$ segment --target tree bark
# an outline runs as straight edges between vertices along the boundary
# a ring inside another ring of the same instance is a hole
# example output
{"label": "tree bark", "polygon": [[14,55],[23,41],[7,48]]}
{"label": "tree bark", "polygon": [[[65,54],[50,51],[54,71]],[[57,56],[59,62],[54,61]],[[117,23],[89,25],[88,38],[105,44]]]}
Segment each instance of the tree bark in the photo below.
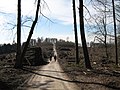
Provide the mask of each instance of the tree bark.
{"label": "tree bark", "polygon": [[108,61],[108,53],[107,40],[107,26],[106,28],[107,23],[106,10],[107,9],[106,5],[107,1],[105,0],[105,6],[104,4],[105,9],[104,14],[103,23],[105,34],[104,32],[105,36],[104,34],[105,40],[104,44],[105,42],[105,47],[106,57]]}
{"label": "tree bark", "polygon": [[21,0],[18,0],[18,12],[17,25],[17,50],[16,59],[15,66],[13,67],[17,68],[21,68],[22,67],[22,63],[20,58],[21,56]]}
{"label": "tree bark", "polygon": [[117,38],[116,25],[116,20],[115,11],[114,0],[112,0],[113,10],[113,16],[114,24],[114,28],[115,40],[115,48],[116,60],[116,65],[118,65],[118,56],[117,43]]}
{"label": "tree bark", "polygon": [[74,22],[74,26],[75,38],[76,50],[76,64],[79,64],[80,60],[79,62],[79,54],[78,41],[77,28],[76,13],[75,4],[75,0],[73,0],[73,14]]}
{"label": "tree bark", "polygon": [[89,54],[88,53],[86,41],[84,27],[84,21],[83,17],[84,19],[83,14],[83,0],[79,0],[79,10],[80,24],[80,28],[81,38],[83,50],[84,54],[85,62],[85,67],[88,69],[92,69],[89,58]]}

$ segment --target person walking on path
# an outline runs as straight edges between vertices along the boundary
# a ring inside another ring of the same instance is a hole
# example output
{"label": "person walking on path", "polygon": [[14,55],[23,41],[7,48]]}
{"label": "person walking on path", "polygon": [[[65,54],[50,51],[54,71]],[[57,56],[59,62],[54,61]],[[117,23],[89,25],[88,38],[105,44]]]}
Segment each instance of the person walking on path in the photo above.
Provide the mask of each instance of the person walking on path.
{"label": "person walking on path", "polygon": [[54,60],[56,61],[56,57],[57,58],[55,54],[54,56]]}
{"label": "person walking on path", "polygon": [[50,62],[52,59],[52,55],[50,55]]}

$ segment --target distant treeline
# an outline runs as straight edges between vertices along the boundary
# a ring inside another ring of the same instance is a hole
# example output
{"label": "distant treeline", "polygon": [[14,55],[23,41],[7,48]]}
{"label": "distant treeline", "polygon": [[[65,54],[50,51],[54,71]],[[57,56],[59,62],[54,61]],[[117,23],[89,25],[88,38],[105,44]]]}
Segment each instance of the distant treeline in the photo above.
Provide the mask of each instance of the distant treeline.
{"label": "distant treeline", "polygon": [[11,44],[13,45],[9,44],[1,44],[0,47],[0,54],[6,54],[14,52],[16,52],[16,45],[18,44]]}
{"label": "distant treeline", "polygon": [[66,48],[66,46],[69,47],[75,47],[75,43],[71,42],[63,42],[59,41],[55,44],[58,46],[63,46],[61,47],[65,46]]}

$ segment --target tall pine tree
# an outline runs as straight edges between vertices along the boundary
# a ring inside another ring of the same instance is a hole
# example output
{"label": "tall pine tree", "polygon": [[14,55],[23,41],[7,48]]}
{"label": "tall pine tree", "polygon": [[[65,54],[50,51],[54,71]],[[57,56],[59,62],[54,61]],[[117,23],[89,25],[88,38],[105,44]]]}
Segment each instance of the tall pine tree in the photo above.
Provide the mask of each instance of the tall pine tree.
{"label": "tall pine tree", "polygon": [[89,55],[88,53],[86,41],[84,27],[84,23],[83,10],[83,0],[79,0],[79,12],[80,24],[80,28],[81,38],[83,50],[84,54],[85,62],[85,67],[88,69],[92,69],[90,62]]}
{"label": "tall pine tree", "polygon": [[75,5],[76,7],[75,3],[75,0],[73,0],[73,12],[74,24],[74,28],[75,38],[76,50],[76,64],[79,64],[79,54],[78,41],[77,28],[76,13]]}
{"label": "tall pine tree", "polygon": [[20,58],[21,56],[21,0],[18,0],[18,11],[16,12],[18,12],[17,25],[17,52],[15,66],[13,67],[17,68],[21,68],[22,66],[22,62]]}

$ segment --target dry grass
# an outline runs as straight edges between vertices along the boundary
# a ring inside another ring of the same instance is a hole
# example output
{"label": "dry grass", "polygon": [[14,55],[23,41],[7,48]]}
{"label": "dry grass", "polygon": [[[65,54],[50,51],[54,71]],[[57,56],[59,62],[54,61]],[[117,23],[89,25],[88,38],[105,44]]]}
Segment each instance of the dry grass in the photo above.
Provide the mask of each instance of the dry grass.
{"label": "dry grass", "polygon": [[[115,64],[115,56],[113,47],[108,49],[109,58],[107,60],[105,54],[105,49],[103,48],[88,48],[91,62],[91,64],[93,68],[93,70],[87,70],[85,67],[84,62],[84,58],[82,48],[79,49],[80,60],[80,64],[78,65],[77,65],[73,62],[69,63],[67,59],[67,58],[71,57],[75,57],[75,51],[74,47],[73,48],[63,45],[64,46],[60,45],[61,46],[57,46],[58,56],[60,56],[59,61],[63,69],[68,75],[72,80],[78,81],[80,82],[76,84],[82,89],[80,90],[120,90],[120,67],[116,67]],[[65,48],[70,48],[71,50],[71,51],[62,51],[59,49],[64,47]]]}
{"label": "dry grass", "polygon": [[[2,62],[0,59],[0,90],[16,90],[16,88],[22,84],[27,80],[29,79],[29,78],[32,74],[29,72],[25,71],[21,69],[16,69],[14,68],[14,64],[7,59],[3,59]],[[32,70],[35,70],[41,67],[42,66],[23,66],[26,67]]]}
{"label": "dry grass", "polygon": [[[0,55],[0,90],[16,90],[16,88],[22,84],[24,84],[25,81],[29,79],[29,78],[32,74],[30,72],[22,70],[23,69],[15,69],[14,66],[15,57],[16,57],[14,53],[12,54],[8,54]],[[47,54],[52,51],[53,47],[53,44],[49,43],[42,43],[41,45],[45,54]],[[38,70],[36,69],[43,67],[41,66],[23,66],[26,67],[34,71],[34,70]],[[48,57],[47,58],[48,60]]]}

